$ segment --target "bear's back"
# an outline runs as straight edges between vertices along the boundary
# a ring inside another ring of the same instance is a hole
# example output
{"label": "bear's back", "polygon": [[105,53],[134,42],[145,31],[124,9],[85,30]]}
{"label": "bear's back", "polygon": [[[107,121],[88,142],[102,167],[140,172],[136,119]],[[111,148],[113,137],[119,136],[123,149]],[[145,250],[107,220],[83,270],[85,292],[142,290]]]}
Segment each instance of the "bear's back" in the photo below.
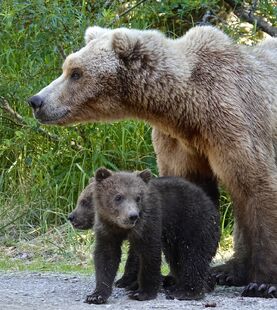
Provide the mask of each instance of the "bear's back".
{"label": "bear's back", "polygon": [[212,231],[216,234],[218,233],[218,229],[214,229],[214,225],[219,226],[219,214],[217,208],[203,190],[185,179],[178,177],[160,177],[151,180],[151,185],[154,186],[159,194],[162,208],[162,223],[163,231],[169,232],[172,231],[175,235],[177,230],[186,230],[188,234],[199,235],[212,232]]}

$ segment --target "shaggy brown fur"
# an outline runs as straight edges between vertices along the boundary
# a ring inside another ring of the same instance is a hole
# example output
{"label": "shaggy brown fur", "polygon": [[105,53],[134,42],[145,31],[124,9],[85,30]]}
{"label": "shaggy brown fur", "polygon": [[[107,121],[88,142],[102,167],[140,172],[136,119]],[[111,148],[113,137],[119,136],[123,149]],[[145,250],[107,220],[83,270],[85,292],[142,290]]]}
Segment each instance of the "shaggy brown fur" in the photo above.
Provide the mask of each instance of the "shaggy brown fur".
{"label": "shaggy brown fur", "polygon": [[[233,198],[236,227],[235,238],[235,254],[233,260],[218,270],[222,281],[236,285],[248,284],[252,282],[259,284],[277,284],[277,172],[274,145],[277,146],[277,96],[277,39],[270,39],[252,49],[236,45],[222,32],[212,27],[194,27],[182,37],[176,40],[167,39],[160,32],[132,30],[123,28],[112,30],[93,27],[86,31],[86,46],[66,59],[63,68],[64,74],[29,100],[34,110],[35,117],[43,123],[63,125],[76,122],[95,121],[110,121],[129,118],[146,120],[154,126],[153,140],[161,175],[181,175],[203,186],[214,200],[217,198],[217,185],[216,178],[222,182]],[[261,294],[251,286],[246,289],[244,295],[269,297],[272,287],[264,289]]]}

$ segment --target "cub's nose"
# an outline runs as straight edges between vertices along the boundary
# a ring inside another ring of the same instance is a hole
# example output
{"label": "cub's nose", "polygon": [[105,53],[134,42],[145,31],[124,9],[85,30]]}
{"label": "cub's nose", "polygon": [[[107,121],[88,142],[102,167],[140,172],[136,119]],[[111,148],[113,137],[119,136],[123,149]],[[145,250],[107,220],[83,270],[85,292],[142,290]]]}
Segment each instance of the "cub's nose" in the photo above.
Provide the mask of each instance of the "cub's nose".
{"label": "cub's nose", "polygon": [[36,95],[28,99],[28,103],[33,109],[37,109],[41,107],[42,107],[42,106],[44,103],[43,99],[40,96]]}
{"label": "cub's nose", "polygon": [[139,216],[137,213],[132,213],[134,214],[130,214],[129,217],[130,222],[134,223],[138,220]]}
{"label": "cub's nose", "polygon": [[68,215],[68,220],[71,222],[73,222],[75,218],[74,213],[73,215],[72,213]]}

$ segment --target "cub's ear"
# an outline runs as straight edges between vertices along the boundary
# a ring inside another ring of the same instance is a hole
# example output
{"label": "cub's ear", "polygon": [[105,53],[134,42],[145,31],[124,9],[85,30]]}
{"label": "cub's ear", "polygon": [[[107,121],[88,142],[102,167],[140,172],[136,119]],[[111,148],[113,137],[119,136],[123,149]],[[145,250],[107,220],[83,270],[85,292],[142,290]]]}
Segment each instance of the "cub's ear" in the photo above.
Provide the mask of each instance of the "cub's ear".
{"label": "cub's ear", "polygon": [[125,59],[132,58],[132,59],[141,57],[140,56],[140,51],[142,43],[140,38],[138,36],[137,32],[130,30],[122,28],[123,29],[119,29],[115,30],[112,39],[112,48],[117,55],[121,58]]}
{"label": "cub's ear", "polygon": [[95,181],[95,177],[91,177],[89,180],[89,184]]}
{"label": "cub's ear", "polygon": [[96,170],[95,175],[95,180],[98,182],[100,182],[109,177],[112,175],[112,172],[109,170],[105,168],[100,168]]}
{"label": "cub's ear", "polygon": [[103,28],[98,26],[94,26],[92,27],[88,27],[85,32],[84,39],[85,37],[85,44],[87,45],[91,40],[96,39],[102,36],[108,32],[112,30],[105,28]]}
{"label": "cub's ear", "polygon": [[138,175],[138,177],[142,178],[142,180],[146,183],[148,183],[152,177],[152,174],[150,170],[146,169],[147,170],[144,170],[140,172],[136,175]]}

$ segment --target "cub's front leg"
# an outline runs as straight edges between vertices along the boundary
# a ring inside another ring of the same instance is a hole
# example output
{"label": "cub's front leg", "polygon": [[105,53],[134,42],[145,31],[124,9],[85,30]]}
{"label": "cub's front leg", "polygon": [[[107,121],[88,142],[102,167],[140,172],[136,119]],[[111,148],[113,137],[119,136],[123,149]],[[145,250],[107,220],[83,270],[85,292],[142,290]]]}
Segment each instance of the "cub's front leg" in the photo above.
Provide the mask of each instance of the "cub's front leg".
{"label": "cub's front leg", "polygon": [[94,258],[96,274],[96,288],[92,294],[87,295],[85,302],[91,304],[101,304],[105,303],[110,296],[112,292],[112,287],[120,261],[121,255],[121,249],[122,239],[119,239],[112,235],[104,235],[100,233],[96,233],[96,246],[94,254]]}
{"label": "cub's front leg", "polygon": [[138,277],[138,289],[129,294],[130,299],[140,300],[138,301],[148,300],[156,298],[158,291],[160,287],[161,279],[161,270],[160,272],[161,264],[161,245],[157,240],[157,242],[141,247],[139,253],[139,261],[140,265]]}
{"label": "cub's front leg", "polygon": [[139,269],[139,257],[132,246],[131,244],[129,247],[128,258],[125,267],[124,275],[118,280],[117,280],[115,284],[117,287],[124,288],[127,290],[132,290],[133,286],[136,290],[137,288],[137,281]]}

